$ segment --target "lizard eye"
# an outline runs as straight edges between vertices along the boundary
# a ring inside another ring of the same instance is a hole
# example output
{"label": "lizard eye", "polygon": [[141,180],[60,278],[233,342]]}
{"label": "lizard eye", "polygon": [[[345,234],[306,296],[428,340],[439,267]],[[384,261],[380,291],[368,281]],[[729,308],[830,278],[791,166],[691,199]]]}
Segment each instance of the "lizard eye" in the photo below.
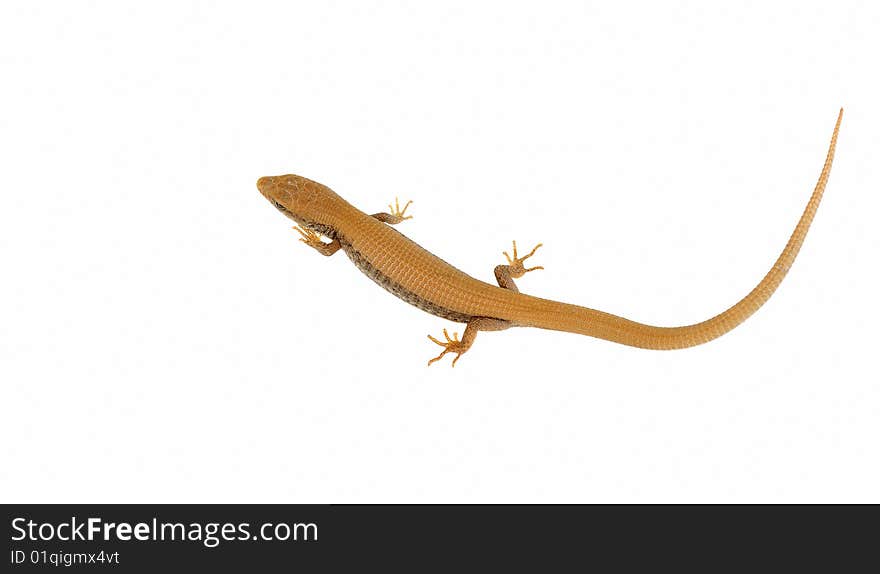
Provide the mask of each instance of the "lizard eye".
{"label": "lizard eye", "polygon": [[276,208],[280,211],[285,212],[287,211],[285,207],[277,201],[273,200],[273,203]]}

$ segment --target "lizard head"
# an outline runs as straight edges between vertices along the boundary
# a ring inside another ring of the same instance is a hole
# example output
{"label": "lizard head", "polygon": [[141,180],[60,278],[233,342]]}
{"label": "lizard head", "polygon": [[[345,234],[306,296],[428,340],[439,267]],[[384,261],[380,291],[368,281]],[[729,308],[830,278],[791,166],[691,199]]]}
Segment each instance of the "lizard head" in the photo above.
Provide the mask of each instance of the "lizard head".
{"label": "lizard head", "polygon": [[328,204],[338,197],[333,191],[323,185],[300,176],[289,174],[287,175],[261,177],[257,182],[257,186],[262,195],[286,216],[303,226],[310,227],[316,222],[320,222]]}

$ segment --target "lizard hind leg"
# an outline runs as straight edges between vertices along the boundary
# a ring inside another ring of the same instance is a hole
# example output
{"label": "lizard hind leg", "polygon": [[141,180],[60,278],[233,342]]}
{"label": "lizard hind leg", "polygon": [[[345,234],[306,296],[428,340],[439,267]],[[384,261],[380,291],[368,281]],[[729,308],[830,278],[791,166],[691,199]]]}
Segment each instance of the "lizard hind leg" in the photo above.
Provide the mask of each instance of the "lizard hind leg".
{"label": "lizard hind leg", "polygon": [[409,206],[413,203],[411,200],[407,202],[401,210],[398,199],[396,197],[394,204],[388,204],[389,212],[381,212],[370,215],[382,222],[392,225],[395,225],[405,220],[412,219],[412,215],[406,215],[406,212]]}
{"label": "lizard hind leg", "polygon": [[484,317],[476,317],[469,321],[460,341],[458,338],[458,333],[454,332],[451,339],[446,329],[443,330],[444,342],[430,335],[427,337],[434,343],[444,348],[440,355],[432,359],[428,362],[428,366],[438,361],[448,353],[455,353],[456,355],[452,362],[453,368],[463,353],[470,349],[479,331],[497,331],[509,328],[512,325],[508,321],[499,319]]}
{"label": "lizard hind leg", "polygon": [[508,262],[508,265],[499,265],[495,267],[494,272],[497,281],[500,287],[511,290],[515,292],[520,292],[513,279],[521,277],[527,273],[535,270],[544,269],[543,266],[539,266],[528,268],[524,266],[523,262],[534,255],[538,248],[542,247],[542,243],[538,243],[528,254],[521,257],[518,256],[516,242],[513,240],[513,258],[505,251],[503,253]]}

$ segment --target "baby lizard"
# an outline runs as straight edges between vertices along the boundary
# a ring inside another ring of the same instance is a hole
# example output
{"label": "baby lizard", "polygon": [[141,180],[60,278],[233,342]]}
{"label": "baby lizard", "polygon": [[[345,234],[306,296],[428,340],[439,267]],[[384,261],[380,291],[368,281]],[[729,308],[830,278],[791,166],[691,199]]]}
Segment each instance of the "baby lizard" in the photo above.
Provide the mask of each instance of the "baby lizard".
{"label": "baby lizard", "polygon": [[789,240],[771,269],[754,289],[732,307],[701,323],[676,327],[651,326],[593,309],[521,294],[513,280],[542,267],[525,267],[524,262],[534,254],[540,244],[521,257],[513,243],[512,256],[505,253],[508,265],[498,265],[494,270],[497,286],[473,278],[425,249],[391,227],[411,217],[405,214],[410,202],[401,209],[397,202],[385,212],[368,215],[354,207],[326,186],[297,175],[262,177],[257,182],[258,189],[276,208],[299,225],[294,228],[305,243],[327,257],[342,249],[356,266],[375,282],[401,299],[427,312],[454,322],[467,323],[460,341],[456,332],[450,338],[445,328],[442,341],[429,335],[429,339],[443,348],[441,354],[429,361],[429,365],[451,352],[455,354],[452,365],[471,347],[479,331],[498,331],[513,327],[533,327],[582,334],[645,349],[680,349],[708,342],[732,330],[760,308],[776,290],[798,254],[818,207],[828,180],[843,112],[841,108],[834,128],[824,165],[811,197]]}

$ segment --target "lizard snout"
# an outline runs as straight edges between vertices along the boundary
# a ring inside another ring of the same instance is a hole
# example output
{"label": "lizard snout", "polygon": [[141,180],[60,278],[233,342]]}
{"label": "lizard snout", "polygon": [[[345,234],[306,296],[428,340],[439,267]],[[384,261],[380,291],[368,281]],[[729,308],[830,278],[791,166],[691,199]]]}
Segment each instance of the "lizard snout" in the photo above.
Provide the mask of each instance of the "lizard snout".
{"label": "lizard snout", "polygon": [[275,178],[270,176],[260,177],[257,182],[257,186],[261,193],[263,193],[265,196],[267,192],[273,185]]}

